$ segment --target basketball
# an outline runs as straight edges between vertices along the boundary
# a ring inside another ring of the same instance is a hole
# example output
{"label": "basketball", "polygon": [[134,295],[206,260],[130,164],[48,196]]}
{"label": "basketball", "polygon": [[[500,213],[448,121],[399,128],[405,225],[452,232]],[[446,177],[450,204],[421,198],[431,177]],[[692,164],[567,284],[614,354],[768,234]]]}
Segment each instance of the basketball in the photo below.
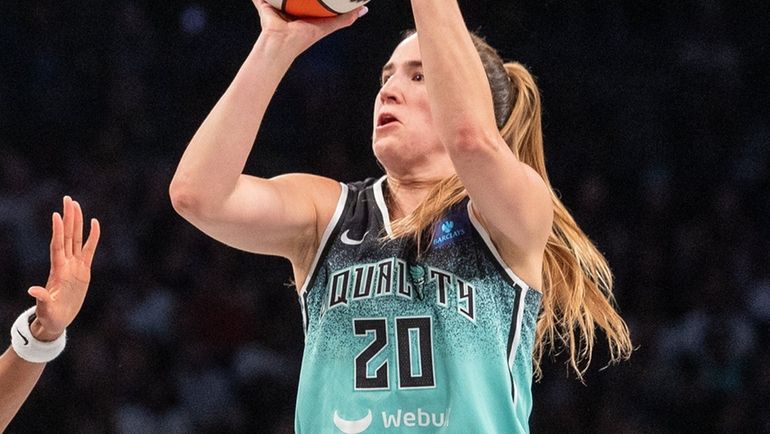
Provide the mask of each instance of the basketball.
{"label": "basketball", "polygon": [[297,17],[330,17],[351,11],[369,2],[369,0],[267,0],[268,3],[286,14]]}

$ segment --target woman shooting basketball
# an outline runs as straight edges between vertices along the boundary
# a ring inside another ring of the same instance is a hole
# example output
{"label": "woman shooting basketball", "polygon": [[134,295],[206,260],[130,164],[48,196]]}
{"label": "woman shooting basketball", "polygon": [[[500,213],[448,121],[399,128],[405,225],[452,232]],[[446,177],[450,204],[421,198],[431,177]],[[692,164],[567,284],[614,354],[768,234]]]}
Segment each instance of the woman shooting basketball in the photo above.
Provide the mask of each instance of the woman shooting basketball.
{"label": "woman shooting basketball", "polygon": [[417,32],[400,42],[382,71],[382,86],[374,102],[373,152],[387,173],[381,179],[347,184],[316,176],[294,173],[266,180],[241,173],[272,95],[294,58],[323,37],[354,22],[361,10],[330,19],[286,21],[262,0],[256,0],[263,31],[235,79],[194,136],[182,158],[169,191],[176,210],[205,233],[227,244],[251,252],[284,256],[291,261],[302,305],[306,342],[298,395],[295,429],[299,432],[378,432],[413,427],[454,432],[527,432],[531,405],[531,381],[545,348],[564,346],[579,377],[589,362],[597,324],[607,334],[613,362],[632,352],[627,328],[611,304],[612,277],[605,260],[583,233],[550,188],[544,165],[538,89],[529,73],[520,64],[505,65],[493,49],[468,32],[456,1],[411,0]]}

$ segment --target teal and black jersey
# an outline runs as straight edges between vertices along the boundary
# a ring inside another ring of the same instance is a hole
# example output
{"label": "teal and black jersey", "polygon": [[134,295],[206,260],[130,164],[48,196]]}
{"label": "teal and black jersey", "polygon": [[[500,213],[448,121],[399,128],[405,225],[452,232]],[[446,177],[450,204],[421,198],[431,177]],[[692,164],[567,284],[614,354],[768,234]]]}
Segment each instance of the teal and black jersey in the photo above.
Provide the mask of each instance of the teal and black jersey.
{"label": "teal and black jersey", "polygon": [[411,242],[384,239],[390,231],[390,220],[383,195],[384,178],[344,185],[337,209],[322,238],[311,272],[300,292],[306,340],[299,385],[295,425],[297,433],[377,433],[400,432],[493,433],[527,433],[531,407],[532,355],[541,294],[528,286],[504,264],[485,230],[473,216],[467,199],[451,209],[435,224],[432,243],[428,253],[418,257]]}

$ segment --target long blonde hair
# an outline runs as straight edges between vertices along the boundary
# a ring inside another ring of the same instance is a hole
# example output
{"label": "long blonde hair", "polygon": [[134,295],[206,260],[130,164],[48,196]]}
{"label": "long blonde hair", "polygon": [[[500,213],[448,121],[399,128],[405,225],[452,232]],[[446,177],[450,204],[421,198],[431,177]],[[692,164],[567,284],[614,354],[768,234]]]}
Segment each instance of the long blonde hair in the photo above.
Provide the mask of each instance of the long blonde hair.
{"label": "long blonde hair", "polygon": [[[566,349],[569,353],[569,364],[581,380],[589,365],[596,336],[596,326],[602,329],[608,341],[610,362],[614,363],[629,357],[633,350],[627,326],[616,310],[612,293],[613,276],[606,260],[588,237],[580,228],[554,191],[547,176],[544,158],[540,95],[534,79],[524,66],[515,62],[504,64],[498,53],[481,38],[472,33],[473,41],[480,55],[492,90],[496,120],[502,136],[518,159],[538,172],[549,187],[554,210],[553,225],[544,252],[543,275],[543,302],[537,325],[534,355],[535,374],[538,379],[542,374],[540,362],[544,353],[554,354]],[[458,176],[454,175],[438,183],[419,206],[409,215],[392,223],[392,238],[411,237],[420,253],[430,247],[429,230],[447,209],[466,198],[467,193]]]}

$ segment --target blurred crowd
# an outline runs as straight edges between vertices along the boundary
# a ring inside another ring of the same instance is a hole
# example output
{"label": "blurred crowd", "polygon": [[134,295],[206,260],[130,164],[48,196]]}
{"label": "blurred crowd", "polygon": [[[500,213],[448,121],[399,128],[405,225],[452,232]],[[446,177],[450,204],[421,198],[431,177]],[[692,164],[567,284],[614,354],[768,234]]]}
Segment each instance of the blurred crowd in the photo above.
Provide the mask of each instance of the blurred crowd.
{"label": "blurred crowd", "polygon": [[[71,328],[67,351],[47,371],[7,432],[126,433],[293,433],[293,411],[303,343],[301,317],[287,261],[240,252],[211,240],[173,213],[166,189],[188,139],[229,82],[259,31],[251,2],[92,0],[77,3],[17,0],[0,3],[0,325],[8,325],[32,302],[25,289],[46,282],[51,215],[66,193],[81,202],[86,216],[101,219],[103,234],[85,307]],[[768,7],[764,2],[686,1],[651,6],[628,2],[597,6],[573,2],[462,1],[469,27],[479,30],[504,56],[524,62],[539,79],[545,107],[546,155],[551,181],[580,224],[607,256],[616,276],[615,296],[637,349],[629,362],[607,367],[601,340],[583,385],[568,372],[563,353],[542,360],[543,378],[533,386],[532,432],[617,433],[770,432],[770,84]],[[402,30],[412,27],[407,2],[372,1],[370,14],[355,26],[327,39],[298,59],[277,94],[246,170],[261,177],[302,170],[349,182],[381,173],[370,151],[371,111],[380,70]]]}

